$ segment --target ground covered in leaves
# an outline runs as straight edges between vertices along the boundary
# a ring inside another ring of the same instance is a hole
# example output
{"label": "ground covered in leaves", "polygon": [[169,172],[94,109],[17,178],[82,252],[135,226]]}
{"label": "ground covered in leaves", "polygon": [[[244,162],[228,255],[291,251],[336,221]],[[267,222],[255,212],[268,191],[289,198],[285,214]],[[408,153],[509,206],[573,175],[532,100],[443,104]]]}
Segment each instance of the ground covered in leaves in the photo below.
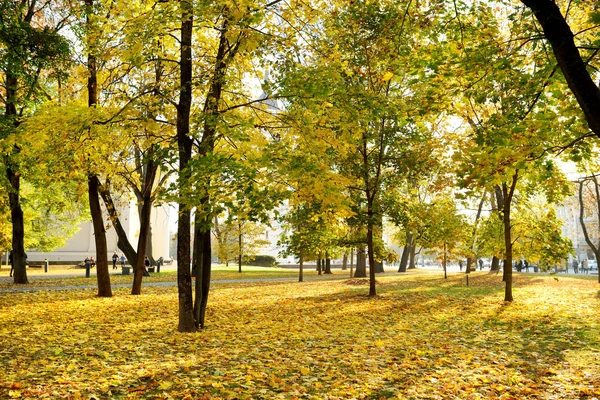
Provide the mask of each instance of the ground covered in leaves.
{"label": "ground covered in leaves", "polygon": [[464,276],[457,274],[445,280],[438,273],[420,271],[396,276],[378,276],[378,297],[366,298],[368,287],[354,280],[244,283],[212,285],[205,330],[194,334],[177,333],[177,295],[175,287],[145,287],[141,296],[130,296],[128,288],[118,289],[113,298],[95,298],[93,289],[0,294],[0,398],[45,398],[268,399],[369,399],[392,398],[423,399],[587,399],[600,398],[600,291],[594,278],[555,277],[544,275],[516,275],[515,280],[515,303],[503,303],[501,276],[473,273],[467,288]]}

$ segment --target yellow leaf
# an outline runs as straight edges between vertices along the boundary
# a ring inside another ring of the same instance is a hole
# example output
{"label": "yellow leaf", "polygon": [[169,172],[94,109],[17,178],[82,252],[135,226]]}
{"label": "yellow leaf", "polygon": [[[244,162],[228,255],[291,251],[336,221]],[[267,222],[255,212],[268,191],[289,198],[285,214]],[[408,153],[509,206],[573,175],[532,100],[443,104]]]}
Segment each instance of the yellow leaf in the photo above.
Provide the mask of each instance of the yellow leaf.
{"label": "yellow leaf", "polygon": [[174,383],[170,381],[166,381],[162,383],[161,383],[158,388],[160,390],[166,390],[170,388],[173,384]]}
{"label": "yellow leaf", "polygon": [[393,72],[389,71],[388,71],[383,75],[382,80],[384,81],[388,81],[394,76]]}

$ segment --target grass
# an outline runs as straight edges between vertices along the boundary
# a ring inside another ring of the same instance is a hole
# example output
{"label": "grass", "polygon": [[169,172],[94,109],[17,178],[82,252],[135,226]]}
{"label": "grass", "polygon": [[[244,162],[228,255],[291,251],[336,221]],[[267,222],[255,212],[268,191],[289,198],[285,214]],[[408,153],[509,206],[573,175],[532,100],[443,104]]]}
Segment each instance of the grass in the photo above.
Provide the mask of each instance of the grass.
{"label": "grass", "polygon": [[378,297],[368,298],[364,279],[315,280],[307,282],[255,282],[214,284],[210,295],[206,330],[193,334],[177,333],[177,292],[175,287],[146,287],[141,297],[128,295],[128,288],[117,289],[114,298],[96,298],[87,290],[49,291],[0,295],[0,369],[0,398],[46,398],[263,399],[369,399],[392,398],[423,399],[590,399],[600,397],[600,287],[593,276],[588,279],[515,274],[515,303],[503,303],[501,276],[473,273],[467,288],[463,274],[452,274],[445,281],[438,272],[417,271],[378,277]]}

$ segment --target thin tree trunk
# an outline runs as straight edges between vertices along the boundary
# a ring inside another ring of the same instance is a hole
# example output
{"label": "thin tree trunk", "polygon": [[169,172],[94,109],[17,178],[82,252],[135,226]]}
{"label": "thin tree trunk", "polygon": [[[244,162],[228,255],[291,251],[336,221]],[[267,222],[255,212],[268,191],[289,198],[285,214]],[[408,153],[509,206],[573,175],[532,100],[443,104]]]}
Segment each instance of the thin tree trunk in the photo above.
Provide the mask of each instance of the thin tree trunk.
{"label": "thin tree trunk", "polygon": [[107,187],[101,184],[99,188],[99,192],[106,206],[109,216],[117,234],[118,239],[117,244],[118,248],[123,252],[129,263],[134,269],[134,273],[137,265],[137,255],[136,251],[131,244],[121,222],[111,195],[106,183]]}
{"label": "thin tree trunk", "polygon": [[13,275],[14,283],[19,284],[27,284],[28,282],[26,267],[26,259],[24,245],[24,221],[23,212],[20,203],[20,175],[10,168],[6,168],[7,177],[10,183],[9,200],[11,213],[12,233],[12,264],[14,268]]}
{"label": "thin tree trunk", "polygon": [[404,247],[399,265],[398,273],[399,272],[406,272],[410,253],[410,249],[412,241],[413,236],[411,233],[407,233],[406,236],[406,244]]}
{"label": "thin tree trunk", "polygon": [[90,210],[92,216],[92,220],[94,231],[94,236],[96,248],[96,267],[97,271],[98,297],[111,297],[112,295],[108,265],[108,253],[105,228],[100,205],[99,186],[100,186],[98,178],[95,174],[88,174],[88,190]]}
{"label": "thin tree trunk", "polygon": [[[228,64],[226,58],[231,61],[238,50],[238,46],[231,46],[228,39],[229,35],[229,16],[225,13],[220,31],[219,43],[215,60],[214,71],[206,97],[203,111],[205,116],[204,121],[202,138],[198,151],[200,157],[207,157],[214,152],[216,137],[216,124],[220,114],[219,107]],[[203,240],[201,282],[196,281],[197,285],[202,285],[201,298],[196,298],[196,305],[199,309],[199,320],[196,318],[196,326],[201,328],[205,327],[205,316],[210,286],[211,258],[212,258],[211,245],[210,217],[200,226],[202,230],[198,232],[200,236],[199,240]],[[211,216],[211,209],[210,198],[207,192],[206,197],[202,199],[200,206],[205,215]],[[191,9],[193,5],[187,2]],[[191,63],[191,48],[189,58]],[[191,42],[191,28],[190,30],[190,44]],[[191,65],[190,66],[190,79],[191,77]]]}
{"label": "thin tree trunk", "polygon": [[[471,249],[475,254],[476,241],[476,237],[478,225],[478,222],[480,218],[485,200],[487,195],[484,193],[479,203],[477,212],[473,227],[472,234],[472,244]],[[471,272],[474,264],[476,270],[476,262],[477,258],[473,255],[467,258],[466,272],[465,270],[466,275]]]}
{"label": "thin tree trunk", "polygon": [[188,167],[192,152],[192,140],[189,135],[190,117],[190,112],[192,100],[192,41],[193,19],[193,6],[189,0],[180,0],[182,24],[181,29],[180,58],[179,62],[180,70],[180,83],[179,102],[177,108],[177,137],[179,157],[179,183],[180,187],[178,203],[179,203],[177,259],[177,272],[179,313],[178,332],[193,332],[197,330],[195,321],[190,268],[190,246],[191,212],[184,195],[190,175]]}
{"label": "thin tree trunk", "polygon": [[299,260],[299,282],[303,282],[303,273],[304,253],[302,249],[300,249]]}
{"label": "thin tree trunk", "polygon": [[414,242],[413,240],[413,244],[410,246],[409,251],[409,264],[408,269],[416,269],[415,260],[416,247]]}
{"label": "thin tree trunk", "polygon": [[[600,260],[600,242],[598,245],[592,241],[587,228],[585,221],[584,212],[583,191],[583,187],[585,180],[580,180],[579,183],[578,199],[579,203],[579,220],[584,236],[585,241],[592,250],[596,258],[597,262]],[[597,211],[597,218],[600,223],[600,190],[597,179],[593,175],[593,181],[595,190],[596,202],[598,210]],[[598,281],[600,284],[600,268],[598,268]],[[599,229],[600,231],[600,225],[598,225]]]}
{"label": "thin tree trunk", "polygon": [[372,211],[368,210],[367,235],[367,239],[366,237],[368,251],[369,267],[369,296],[372,297],[376,296],[375,274],[375,270],[374,249],[373,236]]}
{"label": "thin tree trunk", "polygon": [[443,262],[444,278],[447,279],[447,249],[446,242],[444,242],[443,258]]}
{"label": "thin tree trunk", "polygon": [[[96,263],[98,290],[98,297],[111,297],[112,295],[108,265],[108,253],[106,235],[100,202],[100,197],[99,193],[100,183],[96,173],[88,173],[88,194],[90,209],[94,231],[94,236],[96,248]],[[95,55],[91,49],[88,54],[88,79],[87,83],[88,93],[88,107],[92,108],[97,106],[97,61]],[[94,4],[94,0],[85,0],[85,4],[87,9],[87,16],[86,25],[91,31],[92,24],[90,16]]]}
{"label": "thin tree trunk", "polygon": [[319,255],[317,261],[317,269],[318,275],[322,275],[321,260],[321,254],[319,251]]}
{"label": "thin tree trunk", "polygon": [[241,224],[238,223],[239,229],[238,237],[239,257],[238,263],[239,273],[242,273],[242,261],[243,257],[242,240],[242,235],[241,228],[242,230]]}
{"label": "thin tree trunk", "polygon": [[343,257],[342,270],[347,270],[348,258],[348,253],[346,252],[344,252]]}
{"label": "thin tree trunk", "polygon": [[[505,200],[501,186],[496,185],[494,188],[494,191],[492,195],[492,208],[497,214],[500,221],[504,224],[503,217],[500,211],[504,208]],[[500,260],[497,256],[493,256],[491,265],[490,269],[490,273],[494,272],[498,272],[500,269]]]}
{"label": "thin tree trunk", "polygon": [[510,187],[505,183],[502,184],[503,195],[504,199],[503,215],[505,247],[505,258],[503,278],[505,285],[505,301],[513,301],[512,286],[512,249],[511,226],[511,218],[510,214],[511,210],[511,204],[518,179],[518,169],[512,177],[512,182]]}
{"label": "thin tree trunk", "polygon": [[138,242],[136,266],[137,267],[134,273],[134,280],[131,294],[141,294],[141,289],[143,276],[146,271],[144,263],[144,258],[149,237],[148,232],[150,228],[151,221],[152,199],[152,190],[158,169],[150,157],[150,159],[147,164],[147,168],[145,172],[144,177],[142,196],[142,211],[140,217],[140,232]]}

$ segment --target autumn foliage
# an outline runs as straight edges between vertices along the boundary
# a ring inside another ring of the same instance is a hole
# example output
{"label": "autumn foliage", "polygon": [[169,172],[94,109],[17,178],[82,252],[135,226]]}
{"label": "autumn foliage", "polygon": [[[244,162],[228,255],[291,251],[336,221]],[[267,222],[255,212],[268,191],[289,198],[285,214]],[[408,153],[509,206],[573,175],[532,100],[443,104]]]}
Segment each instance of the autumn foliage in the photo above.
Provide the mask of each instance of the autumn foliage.
{"label": "autumn foliage", "polygon": [[600,320],[597,313],[600,296],[594,279],[533,275],[515,275],[515,303],[500,302],[501,275],[472,274],[467,288],[464,274],[444,278],[438,273],[419,271],[400,276],[378,275],[378,297],[369,298],[362,280],[309,281],[304,283],[275,281],[215,284],[208,310],[210,322],[201,334],[192,335],[175,332],[177,287],[147,287],[141,296],[129,296],[127,288],[117,289],[113,298],[97,298],[90,289],[0,294],[0,398],[55,398],[258,399],[262,398],[363,399],[395,398],[424,399],[454,399],[592,398],[600,396]]}

